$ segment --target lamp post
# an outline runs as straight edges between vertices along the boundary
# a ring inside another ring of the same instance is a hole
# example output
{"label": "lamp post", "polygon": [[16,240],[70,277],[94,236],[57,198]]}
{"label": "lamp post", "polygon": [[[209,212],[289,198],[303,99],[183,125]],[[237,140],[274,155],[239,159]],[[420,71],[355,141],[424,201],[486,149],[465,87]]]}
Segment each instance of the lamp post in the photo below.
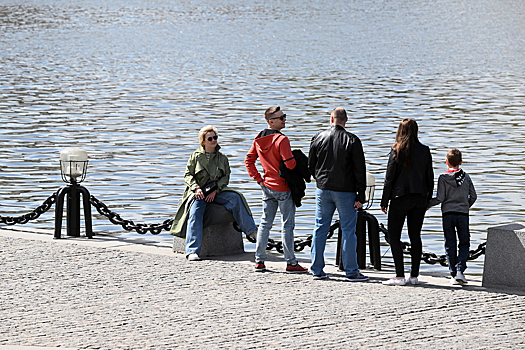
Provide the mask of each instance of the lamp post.
{"label": "lamp post", "polygon": [[76,148],[67,148],[60,153],[60,163],[61,175],[64,182],[68,183],[68,186],[60,188],[57,194],[57,201],[55,209],[55,231],[54,238],[58,239],[61,238],[61,232],[63,212],[64,200],[65,195],[67,194],[67,236],[80,237],[80,194],[82,194],[83,200],[84,218],[87,238],[92,238],[92,223],[90,199],[90,193],[85,187],[78,185],[85,179],[88,160],[86,151]]}
{"label": "lamp post", "polygon": [[363,208],[362,206],[362,210],[366,210],[370,208],[372,206],[374,194],[375,186],[375,178],[372,174],[367,172],[366,175],[366,185],[365,198],[365,202],[367,205]]}

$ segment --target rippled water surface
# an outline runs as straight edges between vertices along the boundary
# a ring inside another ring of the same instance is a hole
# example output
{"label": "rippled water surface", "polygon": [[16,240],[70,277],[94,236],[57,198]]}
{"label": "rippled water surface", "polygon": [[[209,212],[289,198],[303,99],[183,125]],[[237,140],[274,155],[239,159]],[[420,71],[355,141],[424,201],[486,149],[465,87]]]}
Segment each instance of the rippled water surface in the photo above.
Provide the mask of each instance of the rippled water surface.
{"label": "rippled water surface", "polygon": [[[285,132],[294,147],[307,153],[311,136],[328,125],[330,110],[339,105],[350,111],[349,129],[363,140],[368,169],[379,182],[371,212],[386,224],[378,205],[388,154],[399,120],[414,116],[420,125],[420,140],[431,147],[436,178],[445,169],[445,153],[455,146],[464,152],[464,169],[472,176],[479,198],[471,212],[472,249],[485,240],[487,227],[523,220],[525,102],[525,13],[522,1],[455,0],[431,1],[278,1],[74,1],[0,1],[0,195],[1,215],[17,216],[32,210],[62,185],[58,166],[59,152],[66,147],[80,147],[88,152],[90,160],[85,186],[113,210],[134,222],[157,223],[173,216],[184,188],[183,175],[188,156],[198,147],[197,132],[203,125],[214,124],[220,131],[220,142],[232,165],[231,185],[244,191],[258,223],[261,211],[260,192],[255,182],[249,178],[242,162],[257,132],[265,127],[263,112],[269,106],[280,105],[289,117]],[[439,208],[433,208],[426,215],[423,240],[426,250],[444,254]],[[309,184],[303,206],[298,210],[296,236],[303,238],[312,233],[315,184]],[[139,236],[113,225],[94,211],[94,231],[132,237]],[[53,227],[54,215],[51,210],[26,226],[45,228]],[[470,264],[469,273],[482,273],[482,258]],[[336,241],[330,241],[327,256],[333,261]],[[146,235],[146,239],[171,240],[167,233],[158,236]],[[424,265],[423,270],[446,271],[444,267]],[[382,248],[385,262],[391,261],[387,245]],[[280,224],[277,220],[272,238],[278,238]],[[255,249],[247,242],[246,250]]]}

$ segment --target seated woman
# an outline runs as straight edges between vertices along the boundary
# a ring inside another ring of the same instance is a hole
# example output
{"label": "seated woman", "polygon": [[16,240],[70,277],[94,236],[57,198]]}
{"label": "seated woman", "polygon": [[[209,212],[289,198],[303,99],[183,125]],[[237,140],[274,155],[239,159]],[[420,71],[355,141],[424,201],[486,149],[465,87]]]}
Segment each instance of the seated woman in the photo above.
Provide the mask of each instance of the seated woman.
{"label": "seated woman", "polygon": [[[202,243],[204,214],[207,204],[213,202],[223,205],[228,211],[232,212],[234,218],[241,230],[250,236],[256,236],[257,229],[246,200],[239,192],[227,187],[231,173],[227,156],[220,151],[218,143],[218,133],[216,128],[212,126],[206,126],[199,131],[200,147],[190,156],[185,173],[186,188],[183,197],[183,201],[177,212],[171,229],[170,234],[181,237],[186,236],[185,247],[186,258],[190,261],[199,261]],[[209,182],[216,180],[216,189],[213,185],[210,192],[205,195],[206,187],[210,187]]]}

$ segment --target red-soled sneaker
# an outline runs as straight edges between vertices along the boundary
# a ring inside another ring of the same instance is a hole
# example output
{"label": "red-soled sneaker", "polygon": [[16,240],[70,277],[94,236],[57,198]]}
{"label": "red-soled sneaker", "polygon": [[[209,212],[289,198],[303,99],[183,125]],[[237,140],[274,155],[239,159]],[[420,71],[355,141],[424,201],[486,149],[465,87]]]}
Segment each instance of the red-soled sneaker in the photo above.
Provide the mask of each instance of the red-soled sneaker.
{"label": "red-soled sneaker", "polygon": [[266,268],[264,262],[263,262],[259,261],[261,262],[256,262],[255,267],[255,271],[258,272],[265,272],[266,270]]}
{"label": "red-soled sneaker", "polygon": [[307,272],[308,270],[308,269],[301,266],[298,263],[294,265],[290,265],[288,264],[286,268],[286,272],[299,273]]}

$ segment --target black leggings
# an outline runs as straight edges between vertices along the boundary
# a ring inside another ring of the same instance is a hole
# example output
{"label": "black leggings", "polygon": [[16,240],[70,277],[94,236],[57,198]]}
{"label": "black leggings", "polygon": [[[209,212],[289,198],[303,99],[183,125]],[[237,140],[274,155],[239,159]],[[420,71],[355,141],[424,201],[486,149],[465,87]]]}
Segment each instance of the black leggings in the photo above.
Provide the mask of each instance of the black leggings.
{"label": "black leggings", "polygon": [[403,249],[401,243],[401,235],[406,217],[407,221],[408,236],[411,244],[411,277],[418,277],[422,253],[422,248],[421,231],[428,202],[426,198],[420,195],[411,194],[396,198],[391,200],[388,213],[388,232],[392,254],[394,260],[397,277],[405,277],[404,268]]}

